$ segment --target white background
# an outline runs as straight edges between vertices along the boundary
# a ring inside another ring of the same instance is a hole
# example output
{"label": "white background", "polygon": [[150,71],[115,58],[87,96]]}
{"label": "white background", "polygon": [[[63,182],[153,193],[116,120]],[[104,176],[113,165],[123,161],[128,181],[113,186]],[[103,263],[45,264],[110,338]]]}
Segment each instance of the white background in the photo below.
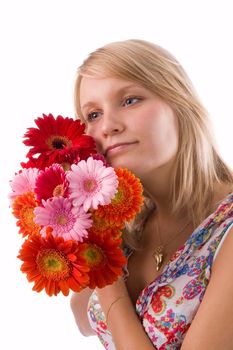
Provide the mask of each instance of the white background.
{"label": "white background", "polygon": [[103,348],[95,337],[87,338],[81,336],[74,322],[69,305],[69,299],[62,296],[50,298],[44,293],[31,292],[31,286],[19,270],[20,264],[16,257],[22,242],[8,206],[7,194],[10,190],[8,182],[19,168],[19,162],[25,159],[26,147],[20,143],[27,127],[34,126],[33,120],[44,113],[50,113],[73,117],[73,86],[76,69],[91,51],[111,41],[138,38],[152,41],[170,50],[181,62],[189,74],[212,118],[220,151],[225,159],[232,167],[233,163],[232,146],[232,94],[233,66],[232,39],[233,27],[231,1],[196,1],[180,0],[106,1],[68,1],[0,0],[0,94],[1,124],[0,149],[1,153],[0,206],[1,234],[0,247],[0,283],[1,303],[0,307],[1,327],[0,348],[5,350],[17,348],[26,350],[53,349],[87,349],[92,346],[97,350]]}

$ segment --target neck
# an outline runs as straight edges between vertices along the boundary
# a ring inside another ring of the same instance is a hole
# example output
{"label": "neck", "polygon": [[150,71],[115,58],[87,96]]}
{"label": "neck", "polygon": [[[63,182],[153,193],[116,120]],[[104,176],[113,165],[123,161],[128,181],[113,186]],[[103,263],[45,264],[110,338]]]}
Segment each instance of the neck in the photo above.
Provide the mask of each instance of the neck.
{"label": "neck", "polygon": [[[151,213],[147,221],[145,229],[145,233],[144,237],[146,246],[154,245],[162,243],[165,244],[169,241],[184,227],[186,228],[181,234],[180,238],[186,239],[193,232],[196,227],[194,227],[188,214],[189,213],[182,212],[176,215],[172,214],[171,201],[165,196],[158,196],[152,199],[155,205],[155,209]],[[215,211],[220,203],[228,194],[232,192],[232,187],[227,185],[221,185],[217,184],[215,190],[211,212]],[[156,226],[157,222],[160,232],[161,238],[161,242],[159,242],[159,237],[155,234]]]}
{"label": "neck", "polygon": [[146,174],[142,180],[143,186],[145,190],[146,195],[151,199],[154,204],[156,208],[156,212],[162,217],[160,218],[166,218],[171,216],[172,209],[171,204],[171,190],[173,174],[173,166],[174,162],[170,160],[170,162],[157,168],[149,173]]}
{"label": "neck", "polygon": [[145,236],[144,234],[145,241],[144,243],[148,246],[152,244],[153,246],[158,245],[165,245],[169,242],[174,238],[185,238],[189,236],[195,228],[194,228],[192,223],[190,219],[186,216],[180,216],[180,217],[172,215],[168,217],[166,216],[163,217],[161,213],[157,212],[157,207],[151,214],[148,219],[146,224],[145,231]]}

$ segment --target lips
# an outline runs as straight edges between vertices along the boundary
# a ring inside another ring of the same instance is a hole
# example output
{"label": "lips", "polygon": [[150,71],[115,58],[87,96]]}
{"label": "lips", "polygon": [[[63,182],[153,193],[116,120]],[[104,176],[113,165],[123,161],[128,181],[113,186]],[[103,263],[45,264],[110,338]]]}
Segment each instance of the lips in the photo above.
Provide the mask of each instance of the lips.
{"label": "lips", "polygon": [[120,149],[122,147],[134,144],[138,143],[136,142],[127,142],[123,143],[117,143],[106,148],[104,155],[104,156],[108,156],[106,155],[110,152],[112,152],[110,151],[118,148]]}

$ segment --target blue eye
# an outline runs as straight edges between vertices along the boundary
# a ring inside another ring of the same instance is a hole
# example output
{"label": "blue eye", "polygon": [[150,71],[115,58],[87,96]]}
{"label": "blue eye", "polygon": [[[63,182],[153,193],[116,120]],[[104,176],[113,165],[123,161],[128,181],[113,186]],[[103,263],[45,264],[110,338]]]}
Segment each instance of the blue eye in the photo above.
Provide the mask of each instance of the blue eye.
{"label": "blue eye", "polygon": [[124,105],[128,106],[134,104],[140,100],[140,98],[135,96],[131,97],[129,97],[125,99],[124,104]]}
{"label": "blue eye", "polygon": [[87,117],[87,121],[91,121],[90,122],[94,120],[99,116],[99,112],[92,112],[88,114]]}

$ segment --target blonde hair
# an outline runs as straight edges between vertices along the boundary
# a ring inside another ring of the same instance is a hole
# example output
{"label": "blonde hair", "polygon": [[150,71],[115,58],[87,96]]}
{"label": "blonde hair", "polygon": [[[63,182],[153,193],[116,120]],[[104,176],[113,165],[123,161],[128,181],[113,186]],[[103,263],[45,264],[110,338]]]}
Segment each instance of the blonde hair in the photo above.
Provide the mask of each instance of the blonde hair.
{"label": "blonde hair", "polygon": [[[141,40],[127,40],[125,41],[111,43],[91,53],[78,70],[75,86],[75,109],[79,118],[83,119],[79,101],[80,85],[82,77],[91,77],[102,78],[112,77],[135,82],[159,96],[169,104],[177,116],[179,128],[179,147],[174,167],[173,180],[171,186],[171,199],[173,214],[177,214],[186,211],[195,228],[211,213],[216,183],[233,186],[233,175],[232,170],[224,161],[218,151],[208,114],[201,102],[188,76],[178,61],[168,51],[157,45]],[[147,210],[142,210],[141,216],[146,217]],[[131,225],[129,231],[133,230],[136,225]],[[145,207],[151,208],[150,204]]]}

